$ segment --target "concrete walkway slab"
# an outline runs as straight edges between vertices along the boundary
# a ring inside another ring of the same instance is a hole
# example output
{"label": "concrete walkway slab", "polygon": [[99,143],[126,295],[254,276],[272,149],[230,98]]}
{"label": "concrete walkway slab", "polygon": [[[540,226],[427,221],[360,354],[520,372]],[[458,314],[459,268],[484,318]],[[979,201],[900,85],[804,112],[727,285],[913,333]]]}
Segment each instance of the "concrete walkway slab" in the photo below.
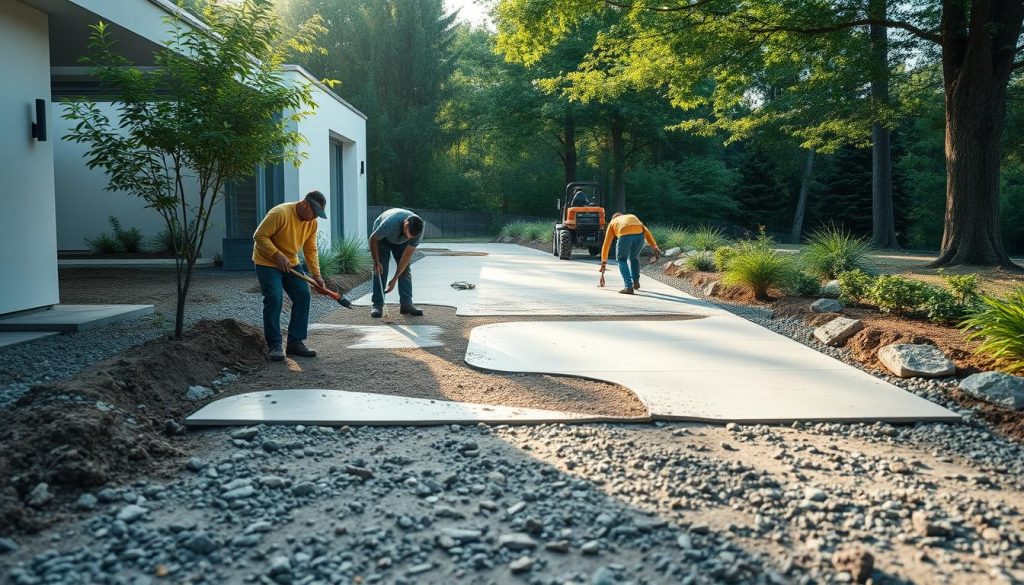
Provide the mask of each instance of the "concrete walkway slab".
{"label": "concrete walkway slab", "polygon": [[381,325],[365,326],[317,323],[309,326],[310,332],[338,332],[344,334],[351,334],[357,336],[359,340],[345,346],[348,349],[404,349],[437,347],[443,345],[439,338],[443,331],[441,327],[430,325]]}
{"label": "concrete walkway slab", "polygon": [[494,424],[530,424],[602,422],[647,422],[647,418],[613,418],[604,416],[558,411],[458,402],[336,390],[311,389],[307,390],[290,389],[248,393],[230,396],[208,404],[186,419],[186,424],[197,426],[245,425],[262,423],[277,424],[352,425],[428,425],[489,423]]}
{"label": "concrete walkway slab", "polygon": [[[429,255],[413,264],[414,300],[417,304],[454,306],[460,316],[614,316],[677,315],[703,316],[728,314],[724,310],[649,278],[642,279],[642,290],[635,295],[619,295],[622,284],[616,265],[609,266],[606,287],[598,288],[598,262],[579,259],[566,262],[539,251],[509,244],[455,244],[431,243],[428,248],[467,252],[485,252],[487,256],[451,256]],[[469,281],[477,286],[470,290],[456,290],[449,285],[456,281]],[[369,306],[372,302],[369,294],[355,300],[353,304]],[[387,302],[398,303],[397,292],[386,296]]]}
{"label": "concrete walkway slab", "polygon": [[109,305],[66,305],[60,304],[45,310],[21,314],[0,320],[0,332],[29,331],[78,332],[109,324],[152,314],[154,310],[154,305],[113,304]]}
{"label": "concrete walkway slab", "polygon": [[474,328],[470,337],[465,361],[474,367],[502,371],[571,375],[617,383],[636,393],[655,419],[759,423],[785,423],[795,421],[960,421],[955,413],[794,341],[733,315],[681,321],[522,322],[493,324]]}
{"label": "concrete walkway slab", "polygon": [[39,339],[60,334],[57,332],[38,332],[28,331],[26,332],[0,332],[0,349],[11,347]]}

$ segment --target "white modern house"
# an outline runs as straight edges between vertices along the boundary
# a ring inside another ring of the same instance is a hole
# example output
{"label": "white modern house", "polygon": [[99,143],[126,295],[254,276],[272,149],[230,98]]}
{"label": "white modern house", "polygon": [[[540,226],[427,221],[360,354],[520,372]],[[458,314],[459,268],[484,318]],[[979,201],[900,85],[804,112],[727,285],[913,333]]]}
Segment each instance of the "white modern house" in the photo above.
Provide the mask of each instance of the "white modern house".
{"label": "white modern house", "polygon": [[[205,25],[167,0],[0,0],[0,97],[0,270],[0,316],[59,304],[58,250],[84,250],[87,240],[109,229],[107,217],[114,215],[126,227],[137,227],[149,238],[163,230],[158,213],[144,207],[144,202],[122,193],[104,191],[107,181],[102,171],[87,169],[83,156],[87,147],[62,140],[68,129],[60,101],[85,96],[98,96],[98,84],[77,61],[88,52],[89,26],[101,20],[108,23],[121,51],[138,66],[152,65],[152,56],[169,36],[166,18],[172,17],[197,28]],[[328,197],[328,221],[320,220],[320,240],[327,244],[338,238],[366,236],[366,117],[299,66],[285,66],[283,75],[294,84],[310,84],[317,109],[297,124],[307,143],[302,149],[306,157],[301,165],[270,165],[256,169],[249,180],[232,186],[212,221],[202,253],[207,259],[222,254],[227,269],[251,268],[251,234],[268,209],[281,202],[299,200],[307,191],[320,190]],[[109,113],[115,112],[111,104],[100,104]]]}

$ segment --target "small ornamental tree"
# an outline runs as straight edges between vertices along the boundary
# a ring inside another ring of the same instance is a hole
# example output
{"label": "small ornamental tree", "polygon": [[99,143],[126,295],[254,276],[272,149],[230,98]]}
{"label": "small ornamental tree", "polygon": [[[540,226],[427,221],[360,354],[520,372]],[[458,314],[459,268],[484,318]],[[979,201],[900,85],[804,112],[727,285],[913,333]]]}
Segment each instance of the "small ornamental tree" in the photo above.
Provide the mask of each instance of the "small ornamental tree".
{"label": "small ornamental tree", "polygon": [[167,18],[171,38],[154,55],[154,68],[138,69],[118,51],[104,22],[91,26],[90,55],[82,60],[92,67],[118,115],[112,120],[92,100],[71,101],[63,117],[76,123],[64,139],[89,146],[85,156],[89,169],[100,168],[108,175],[107,190],[120,191],[142,199],[163,218],[176,257],[177,291],[175,338],[182,338],[187,294],[215,205],[222,200],[227,184],[251,176],[260,164],[288,161],[298,165],[305,154],[298,150],[304,140],[294,124],[315,108],[308,85],[288,83],[280,67],[289,51],[311,52],[314,39],[324,30],[317,17],[306,22],[294,36],[285,35],[269,0],[209,1],[202,16],[209,29],[200,29],[173,17]]}

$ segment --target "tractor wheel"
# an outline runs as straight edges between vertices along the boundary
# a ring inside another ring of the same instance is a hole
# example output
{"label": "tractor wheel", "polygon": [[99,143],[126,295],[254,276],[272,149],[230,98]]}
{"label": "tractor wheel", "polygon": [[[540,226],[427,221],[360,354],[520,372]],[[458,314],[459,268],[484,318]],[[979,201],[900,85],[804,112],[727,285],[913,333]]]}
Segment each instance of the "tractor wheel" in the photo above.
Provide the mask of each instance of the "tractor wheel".
{"label": "tractor wheel", "polygon": [[601,253],[601,248],[592,246],[588,247],[588,251],[591,256],[595,256]]}
{"label": "tractor wheel", "polygon": [[552,253],[555,257],[559,255],[558,245],[559,239],[559,233],[557,229],[553,229],[552,244]]}
{"label": "tractor wheel", "polygon": [[570,260],[574,245],[573,238],[573,234],[571,230],[565,229],[558,233],[559,246],[558,247],[559,253],[558,255],[561,260]]}

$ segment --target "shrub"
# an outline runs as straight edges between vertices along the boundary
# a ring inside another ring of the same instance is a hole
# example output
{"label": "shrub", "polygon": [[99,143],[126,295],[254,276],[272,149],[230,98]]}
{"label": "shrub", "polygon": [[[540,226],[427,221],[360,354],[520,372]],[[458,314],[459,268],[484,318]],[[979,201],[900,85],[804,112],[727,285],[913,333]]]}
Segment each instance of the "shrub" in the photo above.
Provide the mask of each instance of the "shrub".
{"label": "shrub", "polygon": [[741,251],[759,250],[764,251],[771,251],[776,249],[777,244],[773,238],[766,231],[765,226],[760,226],[758,236],[738,241],[735,247]]}
{"label": "shrub", "polygon": [[662,249],[667,249],[673,246],[667,245],[673,230],[672,226],[661,225],[652,225],[647,226],[652,235]]}
{"label": "shrub", "polygon": [[[669,233],[662,248],[667,249],[677,247],[684,250],[690,249],[692,236],[689,231],[683,229],[673,228]],[[660,246],[662,240],[658,240]]]}
{"label": "shrub", "polygon": [[945,324],[959,323],[968,315],[967,307],[959,302],[955,294],[948,289],[933,287],[928,293],[922,307],[930,321]]}
{"label": "shrub", "polygon": [[361,274],[368,273],[372,266],[372,257],[369,251],[364,247],[365,241],[358,238],[348,237],[336,242],[330,247],[322,243],[318,245],[318,254],[320,267],[322,275],[329,276],[340,274]]}
{"label": "shrub", "polygon": [[514,221],[503,226],[500,232],[501,236],[515,239],[519,239],[523,237],[529,224],[523,221]]}
{"label": "shrub", "polygon": [[796,269],[793,259],[789,256],[770,249],[763,249],[754,248],[747,250],[742,250],[729,262],[729,266],[722,279],[725,284],[731,285],[744,286],[752,290],[756,299],[761,300],[768,300],[768,291],[773,288],[784,289],[788,287],[793,280]]}
{"label": "shrub", "polygon": [[947,286],[958,302],[959,303],[968,307],[975,307],[980,303],[981,295],[980,285],[977,274],[969,274],[965,275],[950,275],[945,278]]}
{"label": "shrub", "polygon": [[863,238],[858,238],[840,228],[833,226],[825,226],[812,233],[802,254],[804,264],[810,273],[822,279],[835,279],[839,273],[856,269],[867,270],[870,265],[868,256],[872,249],[867,240]]}
{"label": "shrub", "polygon": [[930,295],[931,287],[920,281],[905,278],[898,275],[882,275],[874,279],[869,292],[869,298],[882,312],[903,315],[923,305]]}
{"label": "shrub", "polygon": [[530,240],[545,242],[551,243],[553,225],[546,222],[532,222],[525,224],[523,237]]}
{"label": "shrub", "polygon": [[870,292],[875,278],[861,270],[855,268],[855,270],[840,272],[837,276],[840,288],[839,300],[846,305],[857,305],[870,296]]}
{"label": "shrub", "polygon": [[686,257],[684,260],[685,267],[689,270],[705,272],[714,272],[716,267],[712,252],[702,251]]}
{"label": "shrub", "polygon": [[981,300],[982,308],[963,322],[963,327],[969,331],[967,339],[981,341],[976,352],[995,359],[998,365],[1007,372],[1015,374],[1024,371],[1024,288],[1019,288],[1009,294],[1006,299],[982,296]]}
{"label": "shrub", "polygon": [[105,232],[93,239],[87,238],[85,241],[90,250],[96,253],[103,254],[112,254],[120,251],[120,243],[115,236]]}
{"label": "shrub", "polygon": [[118,218],[114,216],[109,216],[108,221],[112,229],[114,236],[118,243],[121,250],[128,253],[139,253],[142,249],[143,237],[141,232],[138,228],[134,227],[124,230]]}
{"label": "shrub", "polygon": [[729,245],[730,241],[725,236],[723,231],[719,228],[711,226],[702,226],[692,233],[689,244],[696,250],[701,251],[712,251],[723,246]]}
{"label": "shrub", "polygon": [[156,252],[173,254],[177,253],[175,248],[174,241],[170,230],[165,228],[155,236],[150,239],[150,244],[148,248],[151,252]]}
{"label": "shrub", "polygon": [[792,281],[784,290],[788,295],[806,297],[817,297],[821,291],[821,284],[818,278],[802,270],[798,270],[794,273]]}
{"label": "shrub", "polygon": [[738,252],[733,246],[722,246],[714,251],[714,263],[717,270],[724,273],[728,268],[731,261],[736,255]]}

